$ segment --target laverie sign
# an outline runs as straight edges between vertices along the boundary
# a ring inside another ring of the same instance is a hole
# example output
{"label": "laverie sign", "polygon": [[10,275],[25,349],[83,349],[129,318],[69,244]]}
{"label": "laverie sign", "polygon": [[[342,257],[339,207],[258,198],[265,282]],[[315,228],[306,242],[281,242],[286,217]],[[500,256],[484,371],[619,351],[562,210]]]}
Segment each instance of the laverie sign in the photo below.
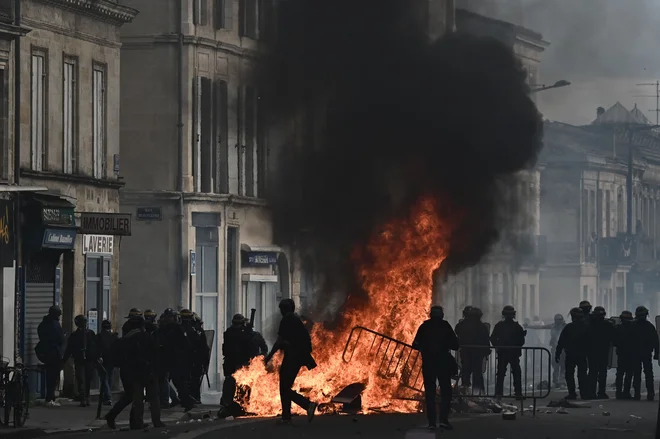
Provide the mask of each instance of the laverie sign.
{"label": "laverie sign", "polygon": [[83,254],[93,253],[94,254],[103,254],[112,255],[113,253],[114,237],[110,235],[83,235]]}

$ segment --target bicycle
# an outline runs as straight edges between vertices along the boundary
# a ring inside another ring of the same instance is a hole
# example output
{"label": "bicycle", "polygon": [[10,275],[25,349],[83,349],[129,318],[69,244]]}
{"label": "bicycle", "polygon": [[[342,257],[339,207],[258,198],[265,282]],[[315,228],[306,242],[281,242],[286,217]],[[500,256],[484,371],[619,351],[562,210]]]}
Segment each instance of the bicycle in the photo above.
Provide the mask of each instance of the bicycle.
{"label": "bicycle", "polygon": [[1,375],[0,388],[1,404],[3,409],[2,411],[4,415],[3,424],[8,427],[11,419],[13,418],[13,427],[18,428],[24,426],[29,416],[29,408],[30,400],[28,380],[28,372],[34,370],[18,363],[14,366],[9,366],[7,362],[2,362],[0,370]]}

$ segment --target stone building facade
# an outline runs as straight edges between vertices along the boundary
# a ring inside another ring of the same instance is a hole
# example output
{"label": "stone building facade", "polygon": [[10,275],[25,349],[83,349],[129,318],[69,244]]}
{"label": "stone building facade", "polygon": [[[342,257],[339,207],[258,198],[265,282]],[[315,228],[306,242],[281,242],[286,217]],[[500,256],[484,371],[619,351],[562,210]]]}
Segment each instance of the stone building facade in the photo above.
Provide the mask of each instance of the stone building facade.
{"label": "stone building facade", "polygon": [[[11,44],[0,43],[1,88],[3,101],[0,131],[2,192],[21,193],[11,199],[20,219],[15,256],[18,268],[17,282],[4,270],[3,310],[12,306],[15,312],[13,341],[5,331],[8,313],[3,314],[3,355],[34,366],[38,363],[34,350],[38,337],[35,329],[51,305],[58,304],[63,308],[62,322],[66,331],[72,331],[74,315],[83,314],[90,316],[90,327],[96,330],[104,318],[116,321],[120,238],[98,222],[88,223],[85,232],[104,236],[83,235],[82,222],[88,213],[96,213],[97,219],[117,220],[114,214],[119,213],[119,189],[122,184],[117,174],[119,160],[119,95],[120,27],[134,18],[139,11],[110,0],[26,0],[19,2],[0,2],[0,14],[14,18],[14,29],[9,29],[9,19],[0,25],[0,33],[6,31],[26,35]],[[96,239],[114,242],[114,246],[90,247],[84,244]],[[40,391],[40,381],[35,376],[33,390]],[[10,345],[15,351],[9,356]]]}
{"label": "stone building facade", "polygon": [[553,122],[545,122],[545,148],[541,156],[542,164],[541,228],[548,241],[548,258],[541,279],[543,305],[548,311],[565,313],[581,300],[588,300],[594,305],[602,305],[611,316],[643,304],[657,314],[660,310],[660,278],[657,237],[660,232],[658,197],[660,168],[660,156],[657,152],[660,142],[660,138],[648,120],[636,108],[630,111],[618,103],[607,110],[600,108],[592,125],[579,127]]}
{"label": "stone building facade", "polygon": [[[519,240],[525,244],[525,251],[515,251],[501,243],[496,245],[481,263],[447,279],[437,292],[438,300],[444,304],[448,321],[457,322],[461,317],[463,308],[468,305],[480,307],[484,313],[484,319],[490,321],[498,321],[503,305],[513,305],[518,311],[518,317],[522,322],[526,317],[532,320],[540,313],[540,269],[544,256],[544,238],[540,232],[539,214],[540,186],[540,169],[521,170],[518,187],[513,188],[524,202],[520,220],[520,225],[517,229]],[[539,84],[541,57],[549,43],[544,40],[542,35],[518,25],[484,16],[466,9],[456,9],[456,31],[474,35],[495,38],[510,47],[518,57],[528,75],[528,83],[532,86]]]}

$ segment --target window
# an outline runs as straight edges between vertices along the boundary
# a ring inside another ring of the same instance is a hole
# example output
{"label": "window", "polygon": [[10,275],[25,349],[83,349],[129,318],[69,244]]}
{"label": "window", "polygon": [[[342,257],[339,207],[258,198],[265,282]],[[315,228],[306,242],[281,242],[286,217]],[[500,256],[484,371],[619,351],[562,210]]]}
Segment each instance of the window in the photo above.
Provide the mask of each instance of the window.
{"label": "window", "polygon": [[245,194],[250,197],[255,197],[256,181],[257,180],[256,171],[257,167],[255,162],[257,157],[256,150],[256,104],[257,96],[254,88],[249,86],[245,88],[244,98],[245,96],[245,105],[244,103],[245,113],[244,119],[245,127],[245,174],[246,190]]}
{"label": "window", "polygon": [[208,0],[193,0],[193,25],[208,25],[208,15],[209,9]]}
{"label": "window", "polygon": [[106,134],[106,70],[104,66],[96,64],[93,69],[93,131],[93,173],[95,178],[104,178],[106,171],[106,146],[105,142]]}
{"label": "window", "polygon": [[76,165],[77,145],[77,69],[76,59],[65,57],[63,68],[63,166],[63,172],[69,174],[73,173]]}
{"label": "window", "polygon": [[256,127],[256,143],[257,178],[256,191],[255,196],[262,198],[265,198],[267,194],[267,185],[268,157],[269,151],[267,142],[265,116],[264,118],[265,111],[261,94],[260,92],[256,100],[256,119],[255,123]]}
{"label": "window", "polygon": [[258,9],[258,0],[239,0],[239,11],[240,27],[239,32],[241,37],[245,37],[253,39],[258,39],[258,18],[259,14]]}
{"label": "window", "polygon": [[9,175],[9,155],[10,147],[7,134],[8,132],[8,112],[9,108],[8,77],[6,68],[0,68],[0,155],[1,153],[0,162],[0,177],[4,180],[8,179]]}
{"label": "window", "polygon": [[233,26],[233,8],[234,0],[215,0],[214,9],[214,24],[216,29],[232,30]]}
{"label": "window", "polygon": [[621,233],[625,232],[624,227],[624,213],[625,207],[623,201],[623,194],[620,190],[617,195],[617,231]]}
{"label": "window", "polygon": [[222,80],[216,80],[213,88],[214,96],[214,111],[213,109],[215,133],[214,163],[216,166],[213,173],[215,180],[215,192],[224,194],[229,193],[229,177],[228,173],[229,163],[228,132],[228,85],[226,81]]}
{"label": "window", "polygon": [[605,236],[609,238],[612,234],[611,227],[611,208],[610,191],[606,189],[605,194],[605,213],[606,217],[605,222],[606,231]]}
{"label": "window", "polygon": [[225,284],[226,310],[226,316],[225,327],[230,327],[233,313],[238,312],[237,290],[238,284],[237,280],[239,263],[238,259],[239,257],[238,245],[239,237],[238,235],[239,229],[235,227],[228,227],[226,239],[226,280]]}
{"label": "window", "polygon": [[[99,325],[102,320],[110,319],[111,303],[110,297],[111,279],[111,256],[106,256],[86,256],[85,261],[86,264],[85,275],[86,308],[87,314],[90,310],[98,312],[96,324]],[[97,333],[98,327],[89,327]]]}
{"label": "window", "polygon": [[13,23],[13,5],[16,0],[0,0],[0,21],[6,23]]}
{"label": "window", "polygon": [[45,170],[47,146],[46,142],[47,98],[47,52],[40,50],[34,50],[31,59],[31,165],[33,170],[40,171]]}
{"label": "window", "polygon": [[212,192],[214,184],[214,171],[216,167],[214,160],[214,144],[213,137],[214,129],[212,123],[213,117],[212,113],[213,109],[213,84],[211,78],[195,77],[193,85],[193,166],[194,188],[194,192]]}

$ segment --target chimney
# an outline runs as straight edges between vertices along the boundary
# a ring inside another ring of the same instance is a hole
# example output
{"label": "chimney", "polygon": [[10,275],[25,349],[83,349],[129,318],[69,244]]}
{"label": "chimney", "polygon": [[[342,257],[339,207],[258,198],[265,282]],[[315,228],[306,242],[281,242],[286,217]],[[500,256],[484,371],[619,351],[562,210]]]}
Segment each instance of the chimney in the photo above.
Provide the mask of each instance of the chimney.
{"label": "chimney", "polygon": [[599,117],[603,114],[605,113],[605,109],[602,107],[598,107],[597,110],[597,117]]}

